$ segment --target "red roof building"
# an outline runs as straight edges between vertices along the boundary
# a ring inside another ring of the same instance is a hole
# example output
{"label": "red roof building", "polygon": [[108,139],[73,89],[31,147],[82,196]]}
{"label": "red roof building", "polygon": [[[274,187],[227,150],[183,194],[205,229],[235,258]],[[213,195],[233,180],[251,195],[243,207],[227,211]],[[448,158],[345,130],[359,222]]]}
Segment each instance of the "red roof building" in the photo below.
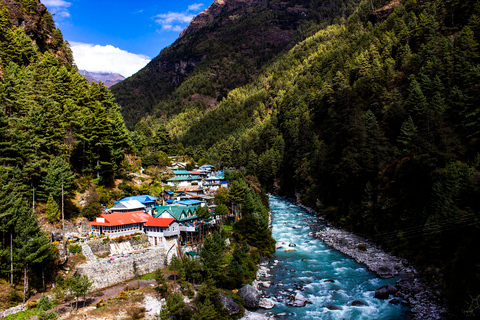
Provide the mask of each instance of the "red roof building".
{"label": "red roof building", "polygon": [[91,227],[93,233],[98,234],[103,234],[108,235],[112,237],[116,237],[121,236],[132,234],[143,231],[144,224],[152,217],[146,213],[142,211],[135,211],[133,212],[115,212],[111,214],[103,214],[95,219],[97,220],[88,223]]}
{"label": "red roof building", "polygon": [[180,234],[180,226],[178,222],[173,218],[158,218],[150,217],[148,221],[144,224],[144,230],[147,236],[150,243],[155,246],[165,244],[171,241],[175,241]]}

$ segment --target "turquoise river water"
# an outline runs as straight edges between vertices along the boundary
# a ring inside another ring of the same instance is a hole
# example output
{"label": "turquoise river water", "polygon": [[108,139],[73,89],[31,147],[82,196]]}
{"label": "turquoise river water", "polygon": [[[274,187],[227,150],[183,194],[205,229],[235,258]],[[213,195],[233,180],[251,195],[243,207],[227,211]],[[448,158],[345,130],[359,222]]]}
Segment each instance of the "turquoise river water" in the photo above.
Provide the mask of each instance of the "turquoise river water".
{"label": "turquoise river water", "polygon": [[[387,280],[378,278],[363,266],[345,255],[329,248],[320,240],[308,235],[313,230],[308,226],[313,223],[317,225],[322,223],[301,208],[280,197],[270,196],[270,208],[272,212],[272,232],[278,246],[283,246],[276,250],[269,266],[271,277],[260,279],[272,283],[271,287],[263,289],[263,293],[275,301],[275,305],[273,309],[262,311],[266,313],[271,312],[281,319],[406,319],[407,309],[399,305],[388,304],[389,299],[383,300],[374,298],[375,289],[386,284],[395,284],[396,278]],[[310,301],[303,307],[294,307],[286,304],[298,291]],[[353,306],[352,301],[360,301],[366,304],[361,306]],[[291,228],[299,225],[303,228]],[[291,242],[296,247],[290,247]]]}

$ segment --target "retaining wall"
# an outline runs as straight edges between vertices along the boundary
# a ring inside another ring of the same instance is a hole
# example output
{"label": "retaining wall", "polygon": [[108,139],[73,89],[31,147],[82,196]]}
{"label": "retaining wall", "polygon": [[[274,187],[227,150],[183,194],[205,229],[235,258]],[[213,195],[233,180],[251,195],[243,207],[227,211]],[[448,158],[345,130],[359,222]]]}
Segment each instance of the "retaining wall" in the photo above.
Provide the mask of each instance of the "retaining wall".
{"label": "retaining wall", "polygon": [[107,259],[93,263],[87,263],[76,267],[76,272],[82,275],[86,274],[93,283],[91,290],[92,291],[108,287],[121,282],[132,279],[138,276],[153,272],[159,268],[165,268],[165,248],[155,248],[140,252],[131,254],[120,257],[116,257],[112,259]]}

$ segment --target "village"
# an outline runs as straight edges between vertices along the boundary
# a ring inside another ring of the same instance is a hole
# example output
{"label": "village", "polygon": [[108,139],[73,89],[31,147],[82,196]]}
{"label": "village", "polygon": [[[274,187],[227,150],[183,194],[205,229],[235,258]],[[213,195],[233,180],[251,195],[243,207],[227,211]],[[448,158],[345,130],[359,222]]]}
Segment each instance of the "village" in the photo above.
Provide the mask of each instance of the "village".
{"label": "village", "polygon": [[70,232],[65,233],[64,247],[60,241],[59,246],[67,261],[71,246],[79,246],[86,259],[85,263],[77,264],[72,272],[87,275],[93,283],[92,290],[105,288],[120,282],[167,267],[174,255],[180,258],[186,255],[193,259],[198,258],[203,240],[224,222],[236,218],[228,215],[228,210],[220,215],[214,202],[214,193],[220,188],[228,188],[228,183],[225,179],[223,171],[216,171],[212,165],[204,165],[194,170],[187,171],[176,165],[168,171],[173,173],[173,177],[166,179],[163,184],[163,190],[158,198],[148,194],[126,197],[118,200],[95,219]]}
{"label": "village", "polygon": [[[178,241],[186,245],[198,244],[200,240],[200,231],[214,226],[220,223],[221,217],[215,215],[215,206],[213,193],[221,187],[228,187],[222,171],[215,172],[212,165],[203,165],[197,171],[173,170],[174,177],[167,180],[167,184],[161,194],[161,199],[148,195],[131,196],[119,200],[111,207],[106,209],[105,213],[88,223],[92,227],[89,236],[106,236],[113,238],[140,233],[146,234],[151,245],[158,246]],[[202,209],[208,214],[198,214]]]}

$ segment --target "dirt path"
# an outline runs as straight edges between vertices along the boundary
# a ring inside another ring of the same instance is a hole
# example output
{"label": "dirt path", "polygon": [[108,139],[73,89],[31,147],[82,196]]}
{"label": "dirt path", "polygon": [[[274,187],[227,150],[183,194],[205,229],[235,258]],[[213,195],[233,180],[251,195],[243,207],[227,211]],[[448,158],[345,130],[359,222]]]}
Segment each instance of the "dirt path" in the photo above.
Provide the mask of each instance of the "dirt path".
{"label": "dirt path", "polygon": [[[79,308],[87,306],[95,305],[100,300],[106,300],[117,296],[123,291],[134,288],[136,289],[141,288],[151,287],[156,285],[156,281],[153,279],[151,280],[134,279],[100,290],[99,290],[86,295],[86,299],[84,302],[83,297],[79,297],[78,304]],[[52,309],[55,312],[59,315],[70,311],[75,308],[75,300],[62,304]]]}

